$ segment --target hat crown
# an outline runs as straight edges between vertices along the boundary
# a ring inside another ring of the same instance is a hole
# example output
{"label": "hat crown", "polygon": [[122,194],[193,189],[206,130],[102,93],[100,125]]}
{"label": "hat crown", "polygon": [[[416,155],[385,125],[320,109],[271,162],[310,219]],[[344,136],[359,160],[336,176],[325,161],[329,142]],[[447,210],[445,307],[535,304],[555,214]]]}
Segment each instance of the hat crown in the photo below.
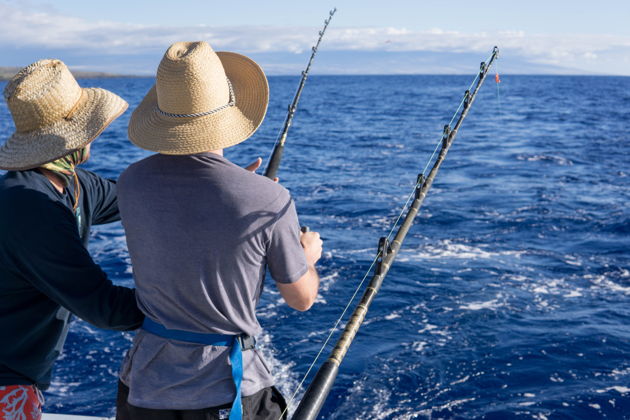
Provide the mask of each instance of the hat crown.
{"label": "hat crown", "polygon": [[207,112],[225,105],[230,102],[230,91],[226,74],[220,59],[207,42],[179,42],[172,45],[165,54],[158,68],[156,84],[156,89],[158,106],[161,111],[174,114],[194,114]]}
{"label": "hat crown", "polygon": [[34,63],[20,70],[5,87],[4,95],[11,113],[18,133],[24,133],[48,126],[69,116],[75,108],[83,92],[65,64],[59,60],[52,60],[46,59]]}

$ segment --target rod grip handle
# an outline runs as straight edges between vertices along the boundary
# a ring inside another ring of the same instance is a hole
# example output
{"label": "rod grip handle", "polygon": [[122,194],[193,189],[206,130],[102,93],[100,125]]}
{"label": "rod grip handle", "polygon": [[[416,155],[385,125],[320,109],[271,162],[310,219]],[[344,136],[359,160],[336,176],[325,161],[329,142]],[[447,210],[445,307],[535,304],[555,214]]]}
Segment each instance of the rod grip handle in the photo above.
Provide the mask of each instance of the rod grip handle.
{"label": "rod grip handle", "polygon": [[300,230],[302,231],[300,232],[307,233],[305,232],[310,232],[310,228],[307,226],[301,226]]}

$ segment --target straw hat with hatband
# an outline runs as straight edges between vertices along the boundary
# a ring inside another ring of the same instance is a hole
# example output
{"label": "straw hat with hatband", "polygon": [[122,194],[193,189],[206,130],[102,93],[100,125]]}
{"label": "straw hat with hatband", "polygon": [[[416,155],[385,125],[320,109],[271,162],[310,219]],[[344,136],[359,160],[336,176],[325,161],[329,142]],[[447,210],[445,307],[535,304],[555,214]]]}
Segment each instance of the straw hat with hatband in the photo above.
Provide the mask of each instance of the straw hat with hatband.
{"label": "straw hat with hatband", "polygon": [[156,82],[132,115],[129,126],[129,137],[133,143],[142,148],[163,154],[178,155],[192,154],[221,149],[240,143],[252,135],[264,119],[268,102],[268,84],[262,69],[252,60],[242,55],[230,52],[214,52],[207,42],[178,42],[168,48],[158,68]]}
{"label": "straw hat with hatband", "polygon": [[10,81],[4,89],[4,95],[15,124],[16,131],[0,148],[0,169],[11,170],[25,170],[35,168],[64,156],[89,144],[115,119],[125,111],[128,105],[122,98],[106,90],[98,88],[81,88],[64,63],[60,60],[46,59],[32,64],[19,71]]}

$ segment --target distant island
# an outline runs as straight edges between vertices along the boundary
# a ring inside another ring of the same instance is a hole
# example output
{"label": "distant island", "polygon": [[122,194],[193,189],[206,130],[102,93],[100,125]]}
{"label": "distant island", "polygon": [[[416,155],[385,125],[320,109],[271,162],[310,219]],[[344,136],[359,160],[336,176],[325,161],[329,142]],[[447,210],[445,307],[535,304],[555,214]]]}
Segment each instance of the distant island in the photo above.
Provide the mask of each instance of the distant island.
{"label": "distant island", "polygon": [[[83,71],[70,69],[75,78],[79,79],[92,78],[106,78],[129,77],[134,77],[134,76],[114,74],[107,73],[103,72],[87,71]],[[9,80],[23,67],[4,67],[0,66],[0,81],[5,80]]]}

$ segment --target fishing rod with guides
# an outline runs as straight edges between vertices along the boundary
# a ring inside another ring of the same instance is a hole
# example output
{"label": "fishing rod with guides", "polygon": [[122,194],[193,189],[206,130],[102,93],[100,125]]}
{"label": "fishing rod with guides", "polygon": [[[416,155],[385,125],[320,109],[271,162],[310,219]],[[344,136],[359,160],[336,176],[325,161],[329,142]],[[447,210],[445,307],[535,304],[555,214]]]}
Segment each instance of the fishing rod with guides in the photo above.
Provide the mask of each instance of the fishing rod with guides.
{"label": "fishing rod with guides", "polygon": [[[363,280],[358,286],[356,294],[371,271],[375,267],[373,275],[359,303],[354,310],[342,334],[328,358],[319,369],[300,402],[291,420],[314,420],[319,413],[331,389],[338,372],[340,365],[365,318],[370,305],[378,292],[401,247],[406,236],[432,184],[434,179],[452,144],[463,121],[467,115],[486,76],[489,69],[498,56],[499,48],[495,46],[488,62],[481,62],[479,72],[473,81],[469,89],[465,91],[464,96],[450,123],[444,127],[442,137],[422,172],[418,176],[413,190],[387,237],[380,238],[376,257]],[[322,347],[321,353],[355,296],[353,296]],[[408,205],[411,200],[411,204],[391,243],[390,238]],[[428,175],[424,175],[439,147],[439,153]],[[450,127],[457,115],[460,112],[455,125]],[[305,376],[309,374],[310,368]],[[317,361],[318,355],[313,364]]]}
{"label": "fishing rod with guides", "polygon": [[279,167],[288,133],[290,127],[296,111],[311,65],[314,59],[321,41],[330,22],[337,9],[333,8],[329,13],[328,19],[325,19],[323,28],[319,32],[319,36],[317,42],[311,49],[311,54],[305,70],[301,74],[301,78],[297,90],[291,103],[288,107],[288,112],[283,127],[282,131],[276,141],[267,167],[263,176],[273,179],[275,178]]}

